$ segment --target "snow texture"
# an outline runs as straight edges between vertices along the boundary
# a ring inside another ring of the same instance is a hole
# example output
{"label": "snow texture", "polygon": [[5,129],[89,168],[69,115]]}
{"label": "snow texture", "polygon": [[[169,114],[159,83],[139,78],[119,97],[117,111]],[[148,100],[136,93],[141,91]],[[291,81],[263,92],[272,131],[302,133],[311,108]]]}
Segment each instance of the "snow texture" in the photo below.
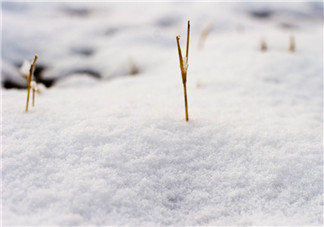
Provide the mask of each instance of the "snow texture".
{"label": "snow texture", "polygon": [[[110,225],[323,225],[323,3],[72,3],[26,3],[2,2],[2,79],[26,86],[26,80],[20,76],[19,69],[24,60],[32,60],[36,53],[39,57],[36,66],[44,65],[43,79],[55,79],[55,85],[36,96],[35,107],[30,107],[28,113],[24,113],[27,93],[25,89],[2,89],[2,225],[7,226],[47,225],[65,226]],[[187,19],[191,20],[191,31],[187,82],[190,122],[185,122],[183,91],[175,36],[181,34],[180,45],[185,49]],[[203,50],[197,48],[201,29],[207,23],[212,25],[212,30],[206,39]],[[288,51],[290,34],[296,37],[296,51],[292,53]],[[261,37],[267,42],[268,48],[266,52],[259,51]],[[137,75],[130,75],[130,62],[138,68]]]}

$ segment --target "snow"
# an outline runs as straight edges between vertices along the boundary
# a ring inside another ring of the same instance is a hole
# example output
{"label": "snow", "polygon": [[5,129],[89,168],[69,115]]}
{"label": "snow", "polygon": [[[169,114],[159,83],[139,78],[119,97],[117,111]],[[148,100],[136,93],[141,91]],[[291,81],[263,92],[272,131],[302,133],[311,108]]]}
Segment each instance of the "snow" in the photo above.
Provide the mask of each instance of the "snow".
{"label": "snow", "polygon": [[20,74],[24,77],[28,78],[30,69],[31,63],[25,60],[22,64],[22,66],[20,68]]}
{"label": "snow", "polygon": [[[25,114],[26,89],[2,89],[2,225],[56,225],[61,226],[114,225],[323,225],[323,37],[322,4],[310,3],[85,3],[6,3],[2,5],[3,20],[2,31],[2,80],[10,79],[24,85],[17,63],[32,59],[36,53],[39,57],[36,65],[45,65],[44,78],[56,78],[55,85],[36,96],[35,105]],[[186,123],[179,59],[176,47],[176,35],[181,35],[180,44],[185,49],[187,19],[191,20],[191,31],[187,80],[189,115],[190,122]],[[207,38],[202,51],[197,48],[202,25],[208,22],[214,26]],[[275,16],[257,20],[247,14],[258,9],[270,10]],[[296,51],[292,53],[288,51],[290,34],[296,37]],[[267,41],[268,49],[265,53],[259,50],[261,36]],[[139,71],[136,75],[130,75],[130,63],[136,64]],[[281,26],[283,22],[296,26],[288,29]],[[244,32],[236,32],[237,25],[244,26]],[[97,72],[101,78],[89,74],[89,70]],[[21,27],[26,29],[17,36]]]}

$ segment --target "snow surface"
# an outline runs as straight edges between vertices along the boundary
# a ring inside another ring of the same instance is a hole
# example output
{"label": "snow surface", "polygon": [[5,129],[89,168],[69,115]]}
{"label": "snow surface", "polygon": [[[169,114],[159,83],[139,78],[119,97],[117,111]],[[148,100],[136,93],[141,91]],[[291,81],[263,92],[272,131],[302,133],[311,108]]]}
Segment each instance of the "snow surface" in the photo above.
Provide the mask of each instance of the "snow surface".
{"label": "snow surface", "polygon": [[[43,77],[58,79],[53,87],[36,96],[36,106],[25,114],[26,90],[2,89],[2,222],[3,226],[18,225],[57,225],[61,226],[96,225],[323,225],[323,3],[317,3],[99,3],[17,3],[3,2],[2,7],[2,80],[8,79],[23,84],[27,82],[19,75],[19,64],[26,60],[32,61],[34,54],[39,56],[37,63],[47,66]],[[190,121],[185,123],[183,95],[175,36],[180,34],[183,51],[185,47],[186,21],[191,19],[191,34],[187,83]],[[201,29],[205,23],[211,23],[213,27],[202,51],[197,48]],[[255,19],[248,13],[266,10],[274,14],[269,18]],[[291,33],[296,37],[296,53],[287,51]],[[263,36],[268,44],[268,51],[260,53],[259,44]],[[80,69],[92,69],[99,73],[101,78],[90,76]],[[130,76],[130,61],[138,67],[140,73]],[[237,26],[245,27],[243,32],[237,32]]]}

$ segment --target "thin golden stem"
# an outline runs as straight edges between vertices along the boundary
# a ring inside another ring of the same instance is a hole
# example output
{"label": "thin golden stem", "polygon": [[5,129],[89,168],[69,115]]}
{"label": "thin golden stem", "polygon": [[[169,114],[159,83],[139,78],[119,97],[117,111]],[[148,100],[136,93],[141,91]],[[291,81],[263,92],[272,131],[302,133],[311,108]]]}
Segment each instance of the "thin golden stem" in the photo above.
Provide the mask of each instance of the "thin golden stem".
{"label": "thin golden stem", "polygon": [[265,40],[263,39],[262,38],[260,45],[261,52],[262,50],[263,52],[267,50],[267,45]]}
{"label": "thin golden stem", "polygon": [[187,41],[186,50],[186,60],[188,63],[188,57],[189,47],[189,43],[190,29],[190,22],[188,19],[187,37]]}
{"label": "thin golden stem", "polygon": [[206,26],[202,31],[199,39],[198,45],[198,47],[201,51],[204,47],[204,45],[206,41],[206,39],[209,34],[211,30],[211,25]]}
{"label": "thin golden stem", "polygon": [[30,68],[28,82],[28,90],[27,97],[26,108],[26,112],[28,112],[29,99],[30,93],[31,83],[33,71],[37,58],[38,58],[37,55],[35,55],[34,60]]}
{"label": "thin golden stem", "polygon": [[34,108],[35,104],[35,89],[33,89],[33,100],[32,105]]}
{"label": "thin golden stem", "polygon": [[185,109],[186,121],[189,121],[188,110],[187,94],[186,84],[183,84],[184,90],[184,95],[185,105]]}
{"label": "thin golden stem", "polygon": [[179,57],[181,70],[182,70],[183,66],[183,62],[181,50],[179,42],[180,38],[180,36],[178,36],[176,37],[177,43],[177,45]]}
{"label": "thin golden stem", "polygon": [[180,40],[180,36],[177,36],[176,38],[178,51],[180,64],[181,73],[183,85],[184,91],[185,110],[186,119],[187,123],[189,121],[188,110],[187,92],[186,85],[187,72],[188,62],[189,43],[190,27],[190,21],[188,21],[187,40],[186,50],[186,54],[185,63],[182,61],[184,61],[182,56],[181,49],[179,41]]}
{"label": "thin golden stem", "polygon": [[295,50],[295,40],[294,36],[290,36],[290,44],[289,48],[290,52],[294,52]]}
{"label": "thin golden stem", "polygon": [[182,55],[181,50],[181,48],[179,42],[180,37],[178,36],[176,37],[177,39],[178,52],[179,56],[180,66],[182,78],[183,83],[185,84],[186,82],[186,70],[184,68],[184,64]]}
{"label": "thin golden stem", "polygon": [[28,82],[28,90],[27,97],[26,108],[26,112],[28,112],[29,98],[30,90],[31,76],[32,75],[29,75]]}
{"label": "thin golden stem", "polygon": [[184,69],[183,59],[181,51],[181,48],[179,42],[180,36],[177,36],[176,38],[177,42],[178,52],[179,56],[180,66],[182,78],[183,83],[186,83],[186,79]]}

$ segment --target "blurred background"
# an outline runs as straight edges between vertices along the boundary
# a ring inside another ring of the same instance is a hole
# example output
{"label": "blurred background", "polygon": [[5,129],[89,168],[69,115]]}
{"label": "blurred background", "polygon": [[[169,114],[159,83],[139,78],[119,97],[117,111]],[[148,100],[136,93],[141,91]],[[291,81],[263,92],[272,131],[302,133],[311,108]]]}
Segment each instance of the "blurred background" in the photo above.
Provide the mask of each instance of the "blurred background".
{"label": "blurred background", "polygon": [[[73,77],[79,77],[79,85],[83,83],[88,84],[97,80],[108,80],[118,77],[135,75],[156,70],[163,70],[168,62],[177,58],[175,36],[179,34],[185,37],[187,20],[191,19],[191,51],[202,51],[206,49],[224,54],[229,51],[259,51],[261,41],[275,40],[283,49],[288,47],[288,37],[295,36],[306,34],[323,38],[323,2],[283,3],[184,3],[178,2],[152,3],[72,3],[2,2],[2,43],[1,47],[2,61],[2,70],[1,75],[2,87],[8,89],[15,88],[22,89],[27,87],[27,82],[21,75],[21,66],[25,60],[31,62],[35,54],[39,55],[34,74],[35,80],[47,87],[59,85],[62,78]],[[214,45],[219,37],[223,38],[224,42]],[[315,48],[323,48],[323,44],[319,42]]]}

